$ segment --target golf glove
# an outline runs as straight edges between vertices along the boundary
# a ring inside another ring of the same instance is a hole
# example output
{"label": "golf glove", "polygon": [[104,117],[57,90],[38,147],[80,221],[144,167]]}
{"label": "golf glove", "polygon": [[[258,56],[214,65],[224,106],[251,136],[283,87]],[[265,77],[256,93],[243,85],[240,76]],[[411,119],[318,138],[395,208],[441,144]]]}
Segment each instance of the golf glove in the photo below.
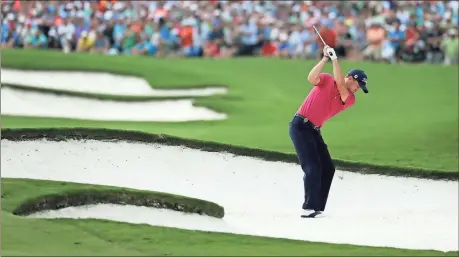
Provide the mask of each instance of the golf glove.
{"label": "golf glove", "polygon": [[326,48],[327,56],[332,60],[338,59],[337,58],[336,54],[333,48],[329,47]]}

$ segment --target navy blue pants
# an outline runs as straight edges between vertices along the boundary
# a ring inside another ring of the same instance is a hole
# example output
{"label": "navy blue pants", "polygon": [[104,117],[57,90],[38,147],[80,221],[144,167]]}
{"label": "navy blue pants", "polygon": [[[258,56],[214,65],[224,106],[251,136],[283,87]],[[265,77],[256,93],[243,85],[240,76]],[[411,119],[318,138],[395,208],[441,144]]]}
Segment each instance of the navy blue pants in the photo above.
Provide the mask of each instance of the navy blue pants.
{"label": "navy blue pants", "polygon": [[313,125],[301,117],[295,116],[289,124],[289,132],[302,169],[304,173],[303,179],[304,185],[304,198],[303,209],[309,209],[319,211],[324,211],[327,201],[330,189],[335,172],[335,168],[329,153],[328,148],[323,139],[320,131],[314,129]]}

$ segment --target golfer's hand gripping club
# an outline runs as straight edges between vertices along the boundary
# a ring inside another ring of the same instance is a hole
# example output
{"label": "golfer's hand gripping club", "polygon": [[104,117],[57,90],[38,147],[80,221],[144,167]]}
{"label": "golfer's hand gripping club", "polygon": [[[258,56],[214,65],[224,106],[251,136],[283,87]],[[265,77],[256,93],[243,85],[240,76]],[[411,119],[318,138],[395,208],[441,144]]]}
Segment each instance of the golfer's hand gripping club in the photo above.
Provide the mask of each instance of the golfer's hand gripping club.
{"label": "golfer's hand gripping club", "polygon": [[337,58],[336,54],[334,49],[326,45],[325,44],[324,51],[324,55],[325,53],[327,57],[328,56],[331,60],[336,60]]}

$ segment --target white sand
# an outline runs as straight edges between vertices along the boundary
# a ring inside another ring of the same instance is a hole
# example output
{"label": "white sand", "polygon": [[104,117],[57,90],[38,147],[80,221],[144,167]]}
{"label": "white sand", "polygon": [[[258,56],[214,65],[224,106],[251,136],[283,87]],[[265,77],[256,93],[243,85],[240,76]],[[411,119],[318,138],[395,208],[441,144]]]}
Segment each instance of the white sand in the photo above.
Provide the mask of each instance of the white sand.
{"label": "white sand", "polygon": [[193,105],[194,100],[190,99],[175,100],[153,101],[126,102],[92,99],[81,97],[50,94],[20,90],[9,88],[1,88],[1,115],[12,115],[40,117],[68,118],[90,120],[119,121],[145,121],[168,122],[200,121],[205,120],[222,120],[227,118],[226,114],[216,112],[207,108]]}
{"label": "white sand", "polygon": [[449,182],[355,174],[341,171],[337,171],[325,217],[320,219],[303,219],[299,217],[303,197],[302,172],[297,165],[277,162],[268,162],[246,157],[239,157],[228,154],[204,152],[181,147],[124,143],[87,141],[49,142],[44,140],[36,141],[14,142],[2,140],[1,163],[2,177],[43,179],[128,187],[173,193],[213,201],[225,207],[226,215],[222,223],[210,218],[195,215],[185,216],[153,209],[106,205],[47,212],[47,216],[75,218],[103,218],[121,221],[206,230],[211,229],[236,233],[326,242],[376,246],[386,246],[415,249],[458,250],[458,182]]}
{"label": "white sand", "polygon": [[33,213],[27,217],[51,219],[58,218],[93,219],[106,219],[114,221],[125,222],[136,224],[147,224],[157,226],[173,227],[192,230],[210,231],[217,232],[224,232],[233,231],[238,228],[233,228],[222,219],[202,215],[187,213],[165,209],[159,209],[147,207],[128,205],[101,204],[89,205],[77,207],[72,207],[55,210],[50,210]]}
{"label": "white sand", "polygon": [[152,88],[145,79],[132,76],[116,75],[106,73],[67,71],[27,71],[3,68],[1,70],[1,83],[7,83],[19,85],[79,92],[118,95],[141,96],[208,96],[218,94],[223,94],[227,93],[227,89],[223,87],[214,87],[194,89],[173,89],[161,90]]}

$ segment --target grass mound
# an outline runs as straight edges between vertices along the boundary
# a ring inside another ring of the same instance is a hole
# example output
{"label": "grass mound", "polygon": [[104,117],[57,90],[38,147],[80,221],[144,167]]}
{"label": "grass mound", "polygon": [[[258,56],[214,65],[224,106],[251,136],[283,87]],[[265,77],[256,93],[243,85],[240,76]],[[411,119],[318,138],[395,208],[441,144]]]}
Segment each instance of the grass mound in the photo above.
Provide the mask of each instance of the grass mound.
{"label": "grass mound", "polygon": [[96,204],[107,204],[130,205],[150,207],[173,210],[188,213],[192,213],[220,218],[224,218],[224,208],[214,203],[192,198],[156,192],[137,191],[135,190],[112,188],[99,188],[92,189],[68,191],[59,192],[54,194],[44,195],[28,200],[11,212],[15,215],[29,215],[33,213],[45,210],[55,210],[64,208]]}
{"label": "grass mound", "polygon": [[[22,216],[45,210],[54,210],[68,207],[72,207],[95,204],[109,204],[130,205],[150,207],[168,209],[188,213],[192,213],[210,216],[220,218],[224,218],[224,208],[216,203],[194,198],[158,192],[146,191],[123,188],[62,182],[55,182],[40,180],[20,180],[2,179],[2,196],[2,200],[5,198],[13,197],[16,207],[8,206],[12,214]],[[8,190],[12,185],[21,188],[26,192],[32,187],[38,193],[22,198],[17,198]],[[7,185],[4,190],[3,185]]]}

